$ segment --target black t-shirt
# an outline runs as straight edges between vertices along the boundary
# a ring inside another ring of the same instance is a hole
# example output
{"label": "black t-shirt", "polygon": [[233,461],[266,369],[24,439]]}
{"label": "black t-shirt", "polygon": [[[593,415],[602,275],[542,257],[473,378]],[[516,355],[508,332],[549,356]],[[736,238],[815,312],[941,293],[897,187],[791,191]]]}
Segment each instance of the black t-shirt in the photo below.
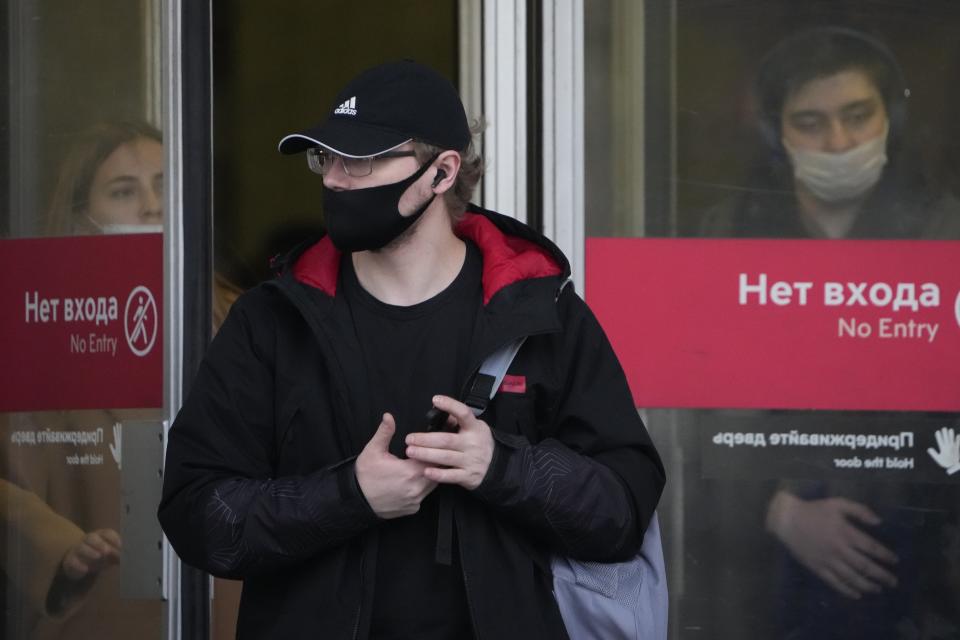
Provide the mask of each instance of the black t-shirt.
{"label": "black t-shirt", "polygon": [[[481,277],[482,261],[478,249],[469,241],[462,270],[448,288],[427,301],[407,307],[386,304],[371,296],[359,283],[349,255],[343,258],[343,291],[348,301],[368,374],[369,402],[373,403],[377,417],[388,411],[396,418],[397,429],[390,446],[391,453],[403,458],[405,435],[424,430],[432,396],[442,394],[457,398],[468,366],[468,351],[482,298]],[[417,514],[381,523],[370,638],[377,640],[471,638],[472,634],[462,572],[455,545],[452,565],[438,564],[435,559],[438,522],[437,490],[426,498]]]}

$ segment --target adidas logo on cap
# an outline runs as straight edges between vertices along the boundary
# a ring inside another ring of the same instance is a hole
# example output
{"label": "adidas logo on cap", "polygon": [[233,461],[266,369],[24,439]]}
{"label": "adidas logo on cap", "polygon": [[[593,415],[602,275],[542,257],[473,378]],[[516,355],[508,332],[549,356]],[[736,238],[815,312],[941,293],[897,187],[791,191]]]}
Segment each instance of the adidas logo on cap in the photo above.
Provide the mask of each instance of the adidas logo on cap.
{"label": "adidas logo on cap", "polygon": [[356,96],[349,99],[341,104],[334,110],[334,114],[347,115],[357,115],[356,104]]}

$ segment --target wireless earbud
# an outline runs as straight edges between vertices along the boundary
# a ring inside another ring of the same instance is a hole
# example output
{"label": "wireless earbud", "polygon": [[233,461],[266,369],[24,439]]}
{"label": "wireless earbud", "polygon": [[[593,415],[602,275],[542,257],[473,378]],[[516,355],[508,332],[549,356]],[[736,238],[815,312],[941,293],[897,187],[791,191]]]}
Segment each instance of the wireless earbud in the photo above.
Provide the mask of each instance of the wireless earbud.
{"label": "wireless earbud", "polygon": [[435,177],[431,185],[433,187],[437,187],[442,180],[446,178],[446,172],[442,169],[438,169]]}

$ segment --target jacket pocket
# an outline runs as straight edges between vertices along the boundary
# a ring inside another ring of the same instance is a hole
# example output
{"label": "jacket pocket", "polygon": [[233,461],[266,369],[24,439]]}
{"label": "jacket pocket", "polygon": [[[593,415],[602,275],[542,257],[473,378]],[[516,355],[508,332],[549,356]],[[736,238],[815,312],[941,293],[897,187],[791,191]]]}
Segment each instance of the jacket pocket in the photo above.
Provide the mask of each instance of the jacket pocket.
{"label": "jacket pocket", "polygon": [[535,409],[535,399],[532,393],[509,393],[501,392],[495,398],[493,405],[495,412],[495,428],[507,432],[523,436],[531,443],[535,443],[542,439],[536,424]]}

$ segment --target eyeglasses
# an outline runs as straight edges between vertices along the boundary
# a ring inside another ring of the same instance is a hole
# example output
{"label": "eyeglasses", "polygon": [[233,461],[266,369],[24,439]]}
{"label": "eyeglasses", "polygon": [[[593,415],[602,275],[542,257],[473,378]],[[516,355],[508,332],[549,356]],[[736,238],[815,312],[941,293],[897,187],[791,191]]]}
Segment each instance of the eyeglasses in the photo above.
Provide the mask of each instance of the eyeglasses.
{"label": "eyeglasses", "polygon": [[398,151],[389,151],[373,156],[357,158],[344,156],[319,147],[307,149],[307,159],[310,170],[319,175],[326,176],[335,164],[335,160],[339,160],[345,173],[349,176],[356,178],[371,175],[373,171],[373,164],[375,160],[404,157],[412,157],[416,155],[414,150]]}

